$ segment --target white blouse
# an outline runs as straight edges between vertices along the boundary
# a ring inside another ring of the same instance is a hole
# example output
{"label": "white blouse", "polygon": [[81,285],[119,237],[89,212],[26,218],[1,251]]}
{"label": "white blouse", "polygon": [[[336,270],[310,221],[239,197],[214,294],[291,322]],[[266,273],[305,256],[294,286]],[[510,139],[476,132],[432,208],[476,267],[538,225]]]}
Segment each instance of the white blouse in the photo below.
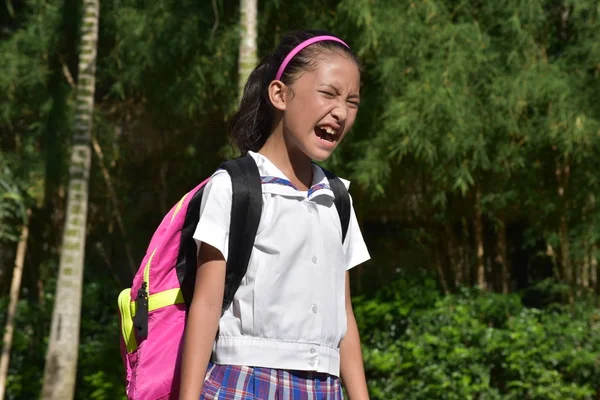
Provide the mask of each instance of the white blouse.
{"label": "white blouse", "polygon": [[[265,157],[257,153],[250,152],[263,179],[262,189],[263,207],[257,234],[246,274],[229,307],[220,320],[218,337],[214,343],[212,361],[219,364],[255,366],[280,369],[317,371],[339,376],[340,362],[339,345],[346,332],[345,289],[345,272],[370,258],[353,209],[345,242],[341,240],[341,224],[325,174],[319,166],[313,164],[313,182],[310,191],[301,191],[280,182],[288,178]],[[198,249],[203,241],[218,249],[227,260],[232,189],[230,177],[226,171],[218,170],[205,187],[200,212],[200,220],[194,234]],[[350,182],[342,180],[347,188]]]}

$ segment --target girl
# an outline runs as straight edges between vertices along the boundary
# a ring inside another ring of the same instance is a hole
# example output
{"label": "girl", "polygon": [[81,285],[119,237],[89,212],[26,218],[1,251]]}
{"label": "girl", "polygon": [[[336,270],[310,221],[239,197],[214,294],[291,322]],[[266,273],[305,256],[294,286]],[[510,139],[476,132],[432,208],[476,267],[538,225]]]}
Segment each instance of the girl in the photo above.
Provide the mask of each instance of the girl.
{"label": "girl", "polygon": [[298,31],[286,35],[273,53],[265,57],[251,74],[245,86],[239,109],[232,120],[229,133],[242,154],[250,154],[256,163],[263,181],[263,211],[247,271],[230,307],[221,315],[228,245],[232,188],[227,171],[217,171],[205,188],[200,213],[200,221],[194,234],[199,250],[195,293],[189,310],[182,365],[181,399],[342,399],[341,376],[351,400],[368,399],[358,331],[350,299],[349,269],[370,258],[352,209],[348,232],[343,245],[341,239],[341,225],[324,172],[312,160],[325,161],[352,127],[359,107],[360,70],[357,58],[342,40],[324,32]]}

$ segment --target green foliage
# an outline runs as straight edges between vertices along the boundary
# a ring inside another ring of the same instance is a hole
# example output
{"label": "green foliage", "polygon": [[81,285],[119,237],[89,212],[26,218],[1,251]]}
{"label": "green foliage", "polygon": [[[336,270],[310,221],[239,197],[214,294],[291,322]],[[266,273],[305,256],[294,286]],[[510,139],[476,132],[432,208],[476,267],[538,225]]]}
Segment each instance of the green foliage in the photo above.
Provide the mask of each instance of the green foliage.
{"label": "green foliage", "polygon": [[[94,274],[93,279],[88,272],[83,298],[77,383],[75,399],[89,399],[102,400],[125,399],[124,384],[124,371],[120,357],[119,342],[120,329],[115,303],[119,288],[110,274],[104,273]],[[45,292],[49,294],[39,303],[32,300],[32,294],[26,289],[18,306],[7,390],[7,399],[38,399],[41,387],[47,336],[52,312],[55,277],[46,280]],[[3,321],[8,299],[3,299],[0,316]],[[56,269],[57,265],[44,265],[48,269]]]}
{"label": "green foliage", "polygon": [[[60,36],[62,1],[49,2],[32,0],[19,4],[9,13],[8,20],[2,31],[0,43],[0,121],[0,175],[2,199],[0,199],[0,236],[8,235],[10,241],[16,241],[23,223],[26,223],[26,209],[40,204],[44,196],[44,160],[40,156],[39,140],[45,134],[46,120],[51,114],[53,93],[49,90],[48,81],[50,76],[58,72],[62,77],[62,71],[52,71],[49,55],[56,54]],[[58,159],[56,165],[62,162]]]}
{"label": "green foliage", "polygon": [[108,400],[125,399],[124,386],[124,378],[125,374],[120,357],[119,341],[120,327],[117,313],[113,305],[119,293],[118,287],[106,275],[102,277],[94,277],[95,281],[89,283],[86,287],[82,307],[82,319],[80,352],[78,370],[78,383],[76,398],[81,399]]}
{"label": "green foliage", "polygon": [[11,170],[2,153],[0,151],[0,241],[18,242],[20,234],[20,226],[27,222],[26,208],[25,204],[26,200]]}
{"label": "green foliage", "polygon": [[13,130],[21,134],[23,130],[27,130],[32,124],[39,123],[40,112],[47,110],[50,93],[45,88],[48,75],[51,73],[48,63],[48,54],[56,48],[58,38],[61,7],[61,2],[49,2],[34,0],[29,0],[26,4],[16,24],[20,28],[9,31],[7,35],[0,40],[0,95],[0,122],[2,130],[7,129]]}
{"label": "green foliage", "polygon": [[[471,219],[475,186],[482,190],[482,206],[485,217],[509,216],[513,219],[526,219],[535,214],[531,222],[540,233],[555,229],[557,217],[569,208],[580,210],[599,188],[597,180],[589,172],[599,145],[600,115],[597,108],[598,86],[597,73],[599,20],[595,1],[556,2],[535,1],[481,2],[440,0],[399,4],[393,1],[343,0],[338,5],[338,29],[352,38],[354,47],[366,62],[364,77],[368,108],[360,112],[352,161],[353,176],[373,195],[395,196],[396,215],[412,205],[410,196],[418,190],[424,195],[416,207],[416,214],[423,222],[431,213],[440,221],[455,221],[464,216]],[[557,181],[556,168],[567,168],[568,183]],[[557,196],[562,184],[564,197]],[[572,190],[584,186],[586,191]],[[453,204],[453,197],[462,204]]]}
{"label": "green foliage", "polygon": [[105,88],[113,100],[135,99],[145,104],[149,112],[157,112],[154,118],[162,125],[173,124],[172,118],[210,118],[215,114],[228,113],[234,103],[237,84],[235,80],[238,33],[235,27],[235,8],[219,8],[219,22],[214,32],[214,14],[211,2],[183,2],[166,0],[145,4],[133,1],[105,2],[101,15],[101,52],[105,43],[111,45],[105,57],[98,61],[98,85]]}
{"label": "green foliage", "polygon": [[[29,399],[38,398],[41,390],[42,375],[45,356],[45,344],[53,304],[48,297],[39,303],[31,301],[31,293],[26,289],[23,293],[18,305],[16,314],[14,334],[6,392],[6,398],[11,400],[16,399]],[[54,278],[45,283],[51,290],[54,286]],[[2,312],[2,321],[4,321],[6,306],[0,308]],[[6,298],[4,304],[8,305],[8,299]]]}
{"label": "green foliage", "polygon": [[[351,180],[357,213],[373,258],[356,285],[356,313],[363,341],[370,388],[374,399],[589,399],[599,390],[598,312],[585,303],[593,290],[576,281],[553,284],[565,258],[573,263],[575,275],[583,280],[585,266],[597,259],[600,183],[597,172],[600,122],[599,108],[600,16],[595,0],[493,2],[444,0],[398,2],[391,0],[339,0],[317,1],[265,0],[258,3],[258,56],[268,53],[288,29],[327,28],[342,36],[362,58],[361,110],[353,130],[326,165]],[[77,398],[114,399],[123,398],[123,372],[118,353],[118,322],[115,307],[117,292],[131,280],[124,244],[129,244],[135,260],[140,260],[153,230],[168,207],[213,171],[224,156],[226,123],[234,108],[237,94],[238,1],[106,0],[101,1],[94,130],[117,195],[117,210],[111,201],[97,155],[92,168]],[[0,41],[0,240],[16,241],[28,207],[34,210],[8,387],[9,399],[38,398],[50,316],[64,210],[63,203],[73,92],[68,78],[77,79],[78,2],[29,0],[2,4]],[[480,189],[485,228],[484,259],[495,270],[499,227],[517,227],[515,235],[507,233],[512,289],[526,287],[521,296],[487,294],[462,288],[472,283],[475,188]],[[423,272],[435,255],[454,295],[442,297],[438,280]],[[546,304],[565,301],[580,292],[572,310]],[[400,277],[371,297],[368,291],[385,283],[389,275]],[[455,261],[464,266],[463,282],[454,281]],[[0,243],[5,262],[15,246]],[[126,232],[115,222],[120,213]],[[45,295],[36,295],[41,281]],[[0,277],[11,276],[3,266]]]}
{"label": "green foliage", "polygon": [[[597,362],[600,356],[600,311],[581,303],[574,314],[559,305],[542,310],[525,308],[517,295],[502,295],[469,291],[439,299],[425,309],[412,306],[416,287],[412,284],[407,292],[400,292],[393,298],[377,296],[377,300],[359,300],[355,306],[358,320],[367,320],[376,314],[381,322],[361,326],[361,335],[370,339],[363,342],[365,362],[372,399],[591,399],[599,388],[600,368]],[[395,324],[405,324],[405,329],[399,333],[389,334],[388,329]],[[424,284],[420,289],[424,293],[431,293]],[[401,283],[396,289],[406,288]]]}

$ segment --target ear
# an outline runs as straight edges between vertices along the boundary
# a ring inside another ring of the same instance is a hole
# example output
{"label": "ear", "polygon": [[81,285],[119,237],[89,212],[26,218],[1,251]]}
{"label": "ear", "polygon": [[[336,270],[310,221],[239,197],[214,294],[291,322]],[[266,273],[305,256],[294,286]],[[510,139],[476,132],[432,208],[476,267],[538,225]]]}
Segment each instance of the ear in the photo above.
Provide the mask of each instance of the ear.
{"label": "ear", "polygon": [[268,93],[269,99],[274,108],[283,112],[286,108],[287,102],[287,95],[288,89],[286,85],[282,82],[278,80],[273,80],[269,85],[268,89]]}

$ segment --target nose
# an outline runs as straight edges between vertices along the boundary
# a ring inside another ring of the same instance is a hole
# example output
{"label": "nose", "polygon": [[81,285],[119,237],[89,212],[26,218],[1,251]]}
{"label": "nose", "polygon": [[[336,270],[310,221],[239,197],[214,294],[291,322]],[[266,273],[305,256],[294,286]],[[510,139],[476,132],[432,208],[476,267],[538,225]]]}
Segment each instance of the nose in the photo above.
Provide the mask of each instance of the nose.
{"label": "nose", "polygon": [[335,120],[339,122],[342,122],[346,120],[347,116],[347,108],[345,105],[339,104],[333,109],[331,113]]}

